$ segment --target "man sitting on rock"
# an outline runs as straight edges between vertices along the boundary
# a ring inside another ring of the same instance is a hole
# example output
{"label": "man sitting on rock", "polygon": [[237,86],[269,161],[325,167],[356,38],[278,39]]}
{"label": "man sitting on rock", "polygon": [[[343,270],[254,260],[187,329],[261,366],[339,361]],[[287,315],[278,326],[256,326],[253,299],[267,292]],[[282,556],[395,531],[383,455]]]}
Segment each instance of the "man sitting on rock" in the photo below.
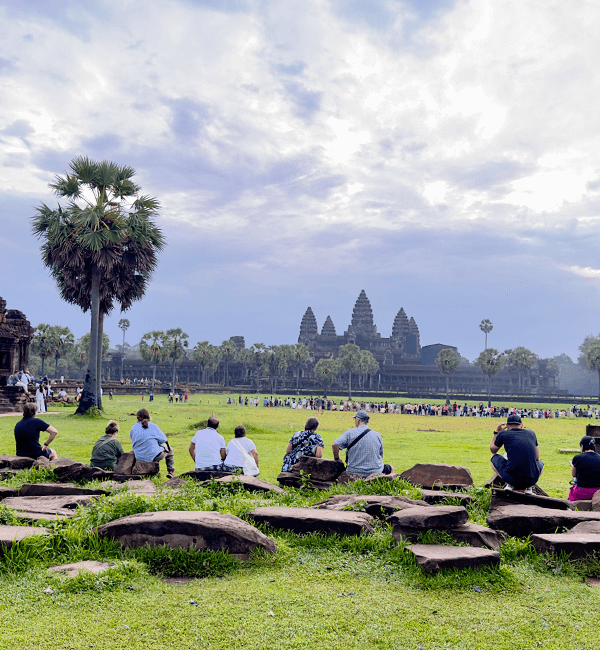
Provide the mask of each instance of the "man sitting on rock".
{"label": "man sitting on rock", "polygon": [[[40,455],[51,461],[57,459],[57,452],[49,447],[49,446],[56,436],[58,432],[55,428],[42,420],[35,417],[37,412],[37,405],[34,403],[26,403],[23,408],[23,417],[15,426],[14,433],[16,445],[16,455],[37,459]],[[49,434],[46,442],[41,446],[39,442],[40,434],[43,430]]]}
{"label": "man sitting on rock", "polygon": [[[533,487],[538,481],[543,469],[543,463],[540,459],[539,447],[535,433],[529,429],[524,429],[520,415],[513,414],[508,416],[506,423],[499,423],[496,429],[490,446],[492,467],[496,473],[506,484],[505,490],[523,490],[529,494],[533,493]],[[506,451],[505,457],[497,453],[503,445]]]}
{"label": "man sitting on rock", "polygon": [[222,464],[226,457],[226,446],[224,438],[217,431],[219,424],[219,420],[213,416],[208,419],[207,424],[207,428],[197,431],[192,440],[188,451],[195,462],[195,471],[217,471],[221,470]]}
{"label": "man sitting on rock", "polygon": [[394,470],[391,465],[383,463],[383,447],[381,435],[377,432],[368,428],[369,416],[367,412],[359,409],[353,417],[355,426],[345,432],[332,444],[332,448],[334,460],[339,460],[340,449],[347,449],[347,472],[357,474],[365,477],[375,473],[391,474]]}

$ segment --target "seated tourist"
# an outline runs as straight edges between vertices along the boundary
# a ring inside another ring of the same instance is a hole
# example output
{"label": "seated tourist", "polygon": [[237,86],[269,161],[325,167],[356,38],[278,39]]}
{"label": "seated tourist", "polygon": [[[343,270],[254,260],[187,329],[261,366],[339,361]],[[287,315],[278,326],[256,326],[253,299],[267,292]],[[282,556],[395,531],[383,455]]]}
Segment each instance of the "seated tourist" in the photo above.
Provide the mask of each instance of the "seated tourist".
{"label": "seated tourist", "polygon": [[575,456],[571,462],[574,485],[571,486],[568,498],[571,501],[586,499],[591,499],[595,492],[600,489],[600,456],[595,450],[595,439],[590,436],[584,436],[580,441],[580,445],[581,453]]}
{"label": "seated tourist", "polygon": [[259,462],[256,447],[252,440],[246,437],[246,430],[244,426],[240,425],[234,429],[234,438],[228,444],[226,450],[226,455],[222,467],[222,471],[234,472],[237,470],[243,470],[245,459],[244,451],[253,458],[257,466]]}
{"label": "seated tourist", "polygon": [[132,426],[130,433],[132,447],[136,460],[147,462],[158,462],[165,458],[167,469],[167,476],[169,479],[174,477],[175,472],[174,465],[174,455],[172,450],[168,443],[166,436],[159,427],[150,421],[150,413],[145,409],[140,409],[136,415],[138,422]]}
{"label": "seated tourist", "polygon": [[17,380],[16,385],[22,387],[25,393],[28,393],[28,391],[29,375],[27,374],[23,371],[21,371],[17,376]]}
{"label": "seated tourist", "polygon": [[304,431],[300,431],[293,434],[287,446],[285,455],[283,461],[282,471],[290,471],[291,467],[303,456],[307,456],[321,458],[324,446],[323,440],[320,434],[316,433],[319,423],[317,418],[311,417],[306,422]]}
{"label": "seated tourist", "polygon": [[[498,423],[490,447],[492,454],[491,461],[494,471],[506,484],[506,490],[523,490],[527,493],[533,493],[532,487],[538,482],[544,466],[540,458],[539,448],[536,436],[532,430],[523,428],[522,420],[519,415],[514,414],[508,416],[506,423]],[[503,445],[506,451],[506,457],[497,453]]]}
{"label": "seated tourist", "polygon": [[61,398],[66,398],[67,396],[67,394],[65,390],[63,389],[59,392],[58,397]]}
{"label": "seated tourist", "polygon": [[[58,432],[55,428],[42,420],[35,417],[37,412],[37,406],[33,403],[26,403],[23,408],[23,417],[15,426],[14,433],[16,445],[16,455],[28,457],[36,459],[41,456],[51,461],[57,459],[57,452],[49,447],[56,436]],[[39,439],[42,430],[49,434],[45,443],[40,446]]]}
{"label": "seated tourist", "polygon": [[114,471],[118,460],[124,453],[121,443],[116,438],[119,431],[119,425],[116,421],[112,420],[107,423],[104,435],[97,440],[93,449],[90,462],[90,467],[97,467],[106,470]]}
{"label": "seated tourist", "polygon": [[197,431],[192,440],[189,448],[189,452],[195,463],[195,467],[196,471],[218,471],[222,469],[222,464],[226,457],[226,446],[224,438],[217,431],[219,424],[219,420],[213,416],[208,419],[207,424],[207,428]]}

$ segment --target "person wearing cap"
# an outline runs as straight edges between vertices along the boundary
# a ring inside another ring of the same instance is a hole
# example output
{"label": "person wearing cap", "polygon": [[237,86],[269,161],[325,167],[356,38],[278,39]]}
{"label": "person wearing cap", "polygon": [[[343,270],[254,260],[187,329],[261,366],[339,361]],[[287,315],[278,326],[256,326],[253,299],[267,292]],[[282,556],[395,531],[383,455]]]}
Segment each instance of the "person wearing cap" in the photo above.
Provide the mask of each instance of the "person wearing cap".
{"label": "person wearing cap", "polygon": [[[506,423],[501,423],[497,426],[490,446],[492,467],[498,476],[505,481],[507,490],[523,490],[527,493],[533,493],[532,487],[538,482],[544,466],[540,458],[539,448],[536,436],[532,430],[523,428],[521,417],[515,414],[508,416]],[[505,457],[497,453],[503,445],[506,451]]]}
{"label": "person wearing cap", "polygon": [[595,438],[588,436],[584,436],[580,441],[580,445],[581,453],[575,456],[571,461],[572,471],[574,482],[570,489],[568,500],[571,501],[591,499],[596,491],[600,490],[600,456],[595,450]]}
{"label": "person wearing cap", "polygon": [[347,464],[346,471],[367,477],[375,473],[391,474],[394,470],[391,465],[383,463],[383,445],[381,435],[376,431],[368,429],[369,417],[367,412],[359,409],[353,417],[356,426],[344,432],[332,445],[333,456],[334,460],[339,460],[339,453],[341,449],[347,449]]}

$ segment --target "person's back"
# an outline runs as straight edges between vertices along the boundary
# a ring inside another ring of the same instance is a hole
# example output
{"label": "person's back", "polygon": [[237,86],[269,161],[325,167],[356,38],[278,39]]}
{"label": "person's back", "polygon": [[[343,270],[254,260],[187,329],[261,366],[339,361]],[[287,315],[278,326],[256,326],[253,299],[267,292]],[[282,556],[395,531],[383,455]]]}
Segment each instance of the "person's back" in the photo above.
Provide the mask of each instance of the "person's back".
{"label": "person's back", "polygon": [[195,466],[197,469],[219,465],[222,463],[221,453],[221,449],[226,449],[225,439],[215,429],[210,427],[197,431],[192,440],[192,443],[195,447]]}
{"label": "person's back", "polygon": [[115,438],[119,430],[119,424],[115,421],[110,421],[106,427],[105,434],[96,441],[91,454],[90,466],[101,468],[107,470],[114,470],[118,460],[124,453],[121,443]]}
{"label": "person's back", "polygon": [[145,428],[139,420],[131,429],[130,434],[133,450],[136,460],[147,462],[152,462],[157,455],[161,453],[164,449],[161,445],[161,443],[167,442],[167,438],[158,426],[152,422],[148,422]]}

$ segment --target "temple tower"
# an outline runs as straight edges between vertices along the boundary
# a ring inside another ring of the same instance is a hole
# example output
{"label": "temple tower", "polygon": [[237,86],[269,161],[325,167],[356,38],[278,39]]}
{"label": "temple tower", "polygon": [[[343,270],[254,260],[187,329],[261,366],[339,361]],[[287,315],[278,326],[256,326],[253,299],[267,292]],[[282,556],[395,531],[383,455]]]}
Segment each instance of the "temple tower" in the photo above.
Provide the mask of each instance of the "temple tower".
{"label": "temple tower", "polygon": [[391,338],[400,341],[404,341],[410,330],[409,327],[409,320],[403,308],[401,308],[394,319]]}
{"label": "temple tower", "polygon": [[420,337],[418,327],[413,317],[411,317],[409,321],[409,332],[407,336],[405,348],[406,352],[412,354],[418,354],[420,351]]}
{"label": "temple tower", "polygon": [[363,289],[358,297],[353,310],[351,325],[348,331],[354,334],[361,334],[367,336],[373,336],[377,334],[377,331],[374,323],[372,310],[370,302]]}
{"label": "temple tower", "polygon": [[298,342],[307,344],[310,341],[315,339],[318,335],[318,327],[316,319],[311,307],[308,307],[302,319]]}
{"label": "temple tower", "polygon": [[335,337],[337,335],[334,324],[329,314],[326,319],[321,332],[321,336]]}

